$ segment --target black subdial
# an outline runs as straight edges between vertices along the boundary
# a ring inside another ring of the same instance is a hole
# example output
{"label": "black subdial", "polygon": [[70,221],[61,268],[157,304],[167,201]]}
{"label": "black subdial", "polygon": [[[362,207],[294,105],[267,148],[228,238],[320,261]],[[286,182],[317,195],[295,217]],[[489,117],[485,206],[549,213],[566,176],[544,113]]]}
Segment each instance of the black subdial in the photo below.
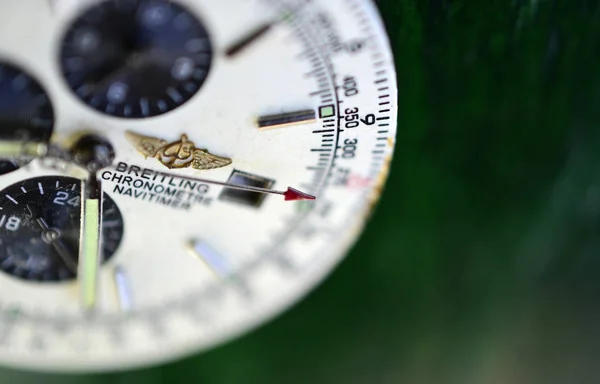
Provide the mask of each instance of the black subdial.
{"label": "black subdial", "polygon": [[[79,179],[64,177],[40,177],[26,180],[12,185],[0,192],[0,269],[20,279],[48,282],[69,280],[76,277],[79,248],[81,204]],[[103,198],[103,225],[102,230],[103,262],[109,260],[118,248],[123,234],[123,219],[118,207],[106,193]]]}
{"label": "black subdial", "polygon": [[164,0],[108,0],[95,5],[88,9],[70,25],[65,35],[61,51],[60,62],[64,78],[77,97],[96,110],[114,116],[129,118],[142,118],[164,114],[183,104],[196,94],[207,77],[212,59],[212,47],[206,30],[198,18],[180,5]]}
{"label": "black subdial", "polygon": [[[50,99],[40,84],[31,76],[22,70],[11,64],[0,61],[0,140],[7,141],[48,141],[52,135],[54,123],[54,114]],[[18,168],[17,162],[8,161],[0,161],[0,175],[13,171]]]}

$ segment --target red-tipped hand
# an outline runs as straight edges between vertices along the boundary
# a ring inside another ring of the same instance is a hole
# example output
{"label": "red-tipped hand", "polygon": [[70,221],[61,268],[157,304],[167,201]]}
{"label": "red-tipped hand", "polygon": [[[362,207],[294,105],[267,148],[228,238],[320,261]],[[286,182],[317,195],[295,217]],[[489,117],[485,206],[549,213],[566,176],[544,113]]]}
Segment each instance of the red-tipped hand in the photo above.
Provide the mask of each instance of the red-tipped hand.
{"label": "red-tipped hand", "polygon": [[287,191],[283,193],[283,194],[285,201],[291,201],[310,200],[314,200],[317,198],[316,197],[305,193],[295,189],[291,187],[288,187]]}
{"label": "red-tipped hand", "polygon": [[265,188],[255,187],[245,185],[233,184],[219,181],[193,177],[165,172],[158,172],[162,175],[170,176],[177,178],[222,186],[227,188],[245,191],[269,194],[283,195],[286,202],[287,201],[316,200],[315,196],[305,193],[289,186],[286,191],[279,191]]}

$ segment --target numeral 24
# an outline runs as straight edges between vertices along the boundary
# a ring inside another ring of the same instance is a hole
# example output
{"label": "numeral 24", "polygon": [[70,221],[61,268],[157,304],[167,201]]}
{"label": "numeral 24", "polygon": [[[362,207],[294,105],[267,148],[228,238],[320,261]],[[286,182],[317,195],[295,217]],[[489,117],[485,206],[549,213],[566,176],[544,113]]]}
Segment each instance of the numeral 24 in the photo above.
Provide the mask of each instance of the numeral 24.
{"label": "numeral 24", "polygon": [[69,199],[69,195],[68,193],[63,191],[58,191],[60,192],[57,192],[56,196],[53,201],[54,204],[61,205],[70,205],[76,207],[80,205],[80,197],[78,196],[73,197]]}

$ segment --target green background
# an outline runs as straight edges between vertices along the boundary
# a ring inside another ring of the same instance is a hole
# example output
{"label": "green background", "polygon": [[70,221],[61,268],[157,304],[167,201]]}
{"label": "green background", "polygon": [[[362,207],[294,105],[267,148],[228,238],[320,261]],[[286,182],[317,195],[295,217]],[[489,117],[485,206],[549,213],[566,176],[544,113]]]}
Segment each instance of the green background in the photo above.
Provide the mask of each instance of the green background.
{"label": "green background", "polygon": [[388,0],[379,3],[393,43],[398,69],[400,119],[395,159],[387,189],[369,227],[347,259],[322,286],[292,310],[253,333],[210,352],[151,369],[107,375],[81,376],[35,375],[3,370],[0,377],[2,383],[244,383],[511,383],[600,383],[600,273],[600,240],[598,236],[600,207],[600,133],[597,126],[600,121],[600,9],[596,0]]}

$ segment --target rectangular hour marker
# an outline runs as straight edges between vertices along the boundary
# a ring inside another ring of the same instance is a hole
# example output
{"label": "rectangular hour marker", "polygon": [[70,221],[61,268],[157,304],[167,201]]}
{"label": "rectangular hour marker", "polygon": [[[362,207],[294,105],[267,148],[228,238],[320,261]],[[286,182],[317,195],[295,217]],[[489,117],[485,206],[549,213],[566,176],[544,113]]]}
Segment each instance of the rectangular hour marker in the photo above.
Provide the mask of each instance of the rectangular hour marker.
{"label": "rectangular hour marker", "polygon": [[4,196],[16,205],[18,205],[18,203],[13,197],[9,195],[6,195]]}
{"label": "rectangular hour marker", "polygon": [[40,194],[42,195],[44,194],[44,190],[42,185],[41,182],[38,182],[38,186]]}
{"label": "rectangular hour marker", "polygon": [[306,109],[308,110],[303,110],[286,113],[262,116],[258,118],[257,124],[259,129],[263,130],[270,129],[279,128],[297,125],[314,123],[316,120],[316,112],[312,109]]}
{"label": "rectangular hour marker", "polygon": [[117,265],[114,269],[113,276],[120,308],[123,311],[128,311],[132,309],[132,298],[130,286],[127,274],[123,268]]}
{"label": "rectangular hour marker", "polygon": [[227,277],[232,272],[232,268],[224,257],[207,243],[200,240],[192,240],[186,245],[192,254],[197,257],[202,261],[219,277]]}
{"label": "rectangular hour marker", "polygon": [[[266,196],[265,194],[251,191],[245,191],[229,188],[224,188],[219,196],[220,200],[250,207],[259,208],[262,204]],[[232,184],[269,189],[275,184],[275,180],[237,170],[234,169],[227,182]]]}

